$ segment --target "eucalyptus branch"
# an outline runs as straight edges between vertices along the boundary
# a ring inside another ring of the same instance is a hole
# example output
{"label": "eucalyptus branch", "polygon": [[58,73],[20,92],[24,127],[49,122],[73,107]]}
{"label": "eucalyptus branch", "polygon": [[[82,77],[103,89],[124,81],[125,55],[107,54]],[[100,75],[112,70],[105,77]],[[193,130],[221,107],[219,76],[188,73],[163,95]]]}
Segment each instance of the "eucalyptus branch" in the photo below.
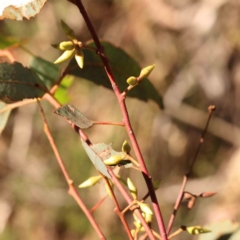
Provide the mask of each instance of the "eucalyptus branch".
{"label": "eucalyptus branch", "polygon": [[[131,204],[132,200],[131,196],[129,194],[122,185],[111,169],[112,168],[108,167],[108,171],[110,172],[112,179],[115,185],[121,193],[123,197],[124,197],[128,204]],[[154,233],[153,235],[152,231],[146,222],[142,215],[140,210],[138,209],[137,208],[134,212],[137,216],[141,223],[145,229],[150,239],[151,240],[155,240]],[[61,105],[52,95],[47,93],[43,97],[43,99],[47,100],[54,108],[59,108]],[[85,133],[79,128],[70,122],[72,128],[77,132],[82,139],[90,145],[91,145],[91,141],[90,141]]]}
{"label": "eucalyptus branch", "polygon": [[44,131],[46,135],[53,150],[59,165],[65,178],[67,183],[68,183],[69,189],[69,195],[71,195],[76,201],[80,207],[83,211],[95,230],[98,235],[100,239],[104,240],[106,239],[98,225],[93,217],[91,212],[88,210],[77,191],[73,183],[73,181],[68,174],[68,173],[61,157],[55,143],[49,128],[43,109],[39,101],[37,101],[41,114],[44,124]]}
{"label": "eucalyptus branch", "polygon": [[147,185],[153,206],[153,210],[154,210],[159,229],[163,240],[167,240],[167,236],[162,216],[156,195],[154,189],[151,178],[149,174],[146,166],[141,152],[137,141],[131,125],[128,113],[125,102],[125,97],[123,97],[118,86],[116,82],[108,60],[104,53],[104,50],[94,28],[84,7],[81,0],[68,0],[77,6],[84,19],[87,26],[89,30],[95,44],[97,48],[97,52],[102,61],[105,70],[113,89],[118,100],[123,117],[123,121],[127,132],[131,142],[142,172],[144,178]]}
{"label": "eucalyptus branch", "polygon": [[174,207],[173,212],[170,218],[167,229],[167,234],[169,235],[178,210],[183,197],[186,185],[189,177],[192,171],[192,169],[196,160],[202,145],[204,141],[204,138],[206,134],[214,109],[215,111],[215,107],[214,105],[210,105],[208,108],[208,113],[209,113],[207,121],[204,129],[202,133],[200,138],[199,143],[194,156],[190,164],[190,167],[188,172],[183,178],[183,180],[181,188],[178,196]]}

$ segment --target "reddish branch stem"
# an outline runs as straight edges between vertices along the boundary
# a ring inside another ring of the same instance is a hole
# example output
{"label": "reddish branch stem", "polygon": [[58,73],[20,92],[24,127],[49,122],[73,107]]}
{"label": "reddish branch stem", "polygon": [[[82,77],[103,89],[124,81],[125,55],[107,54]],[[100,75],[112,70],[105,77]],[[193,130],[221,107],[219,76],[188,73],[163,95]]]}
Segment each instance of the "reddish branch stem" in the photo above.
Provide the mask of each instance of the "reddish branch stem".
{"label": "reddish branch stem", "polygon": [[197,149],[193,158],[190,164],[190,167],[188,173],[184,176],[181,188],[178,196],[174,207],[173,212],[170,218],[167,229],[167,234],[169,235],[178,210],[183,197],[183,196],[187,182],[188,179],[192,171],[192,169],[199,153],[201,147],[204,141],[204,138],[208,128],[210,120],[212,116],[214,109],[215,111],[215,106],[211,105],[208,108],[208,113],[209,113],[207,121],[204,129],[201,135]]}
{"label": "reddish branch stem", "polygon": [[119,217],[121,220],[125,228],[127,233],[130,240],[134,240],[133,239],[131,232],[124,216],[121,212],[120,207],[117,200],[112,188],[110,184],[108,179],[105,176],[105,180],[110,192],[111,192],[112,197],[116,207],[115,210],[115,211],[119,216]]}
{"label": "reddish branch stem", "polygon": [[138,161],[144,178],[147,185],[153,206],[153,210],[154,210],[159,229],[163,240],[167,240],[167,236],[162,216],[158,202],[150,176],[147,169],[143,158],[140,150],[134,133],[132,129],[125,102],[125,100],[120,91],[116,82],[110,66],[107,58],[104,53],[104,50],[93,26],[83,5],[81,0],[68,0],[77,6],[84,19],[87,26],[89,30],[95,44],[97,48],[97,52],[100,57],[102,61],[107,75],[111,83],[113,89],[119,102],[119,103],[123,117],[123,122],[125,123],[125,127],[130,139],[135,153]]}
{"label": "reddish branch stem", "polygon": [[87,208],[79,195],[73,183],[73,182],[68,174],[68,173],[61,157],[59,153],[51,133],[49,127],[43,110],[39,101],[38,100],[38,104],[40,109],[41,115],[43,119],[44,123],[44,130],[51,146],[57,159],[58,163],[67,182],[69,186],[69,190],[68,193],[73,197],[85,214],[95,230],[101,240],[105,240],[106,239],[98,225],[93,217],[91,213]]}
{"label": "reddish branch stem", "polygon": [[[112,177],[112,180],[128,203],[129,205],[132,201],[132,199],[121,184],[112,171],[110,167],[109,169],[108,169]],[[143,218],[141,213],[139,209],[138,209],[134,211],[136,212],[136,214],[138,217],[149,236],[151,240],[155,240],[154,236],[151,231],[144,218]],[[52,105],[56,108],[58,108],[61,106],[58,102],[53,96],[49,94],[45,94],[43,98],[44,99],[46,100]],[[76,126],[70,122],[69,122],[74,130],[76,131],[83,140],[87,142],[91,145],[91,142],[87,136],[88,135],[85,135],[83,131]],[[126,227],[127,223],[122,213],[121,218],[121,220],[124,221],[124,225],[126,229]],[[128,234],[130,233],[128,232],[130,231],[126,230]],[[127,228],[129,229],[128,225]]]}

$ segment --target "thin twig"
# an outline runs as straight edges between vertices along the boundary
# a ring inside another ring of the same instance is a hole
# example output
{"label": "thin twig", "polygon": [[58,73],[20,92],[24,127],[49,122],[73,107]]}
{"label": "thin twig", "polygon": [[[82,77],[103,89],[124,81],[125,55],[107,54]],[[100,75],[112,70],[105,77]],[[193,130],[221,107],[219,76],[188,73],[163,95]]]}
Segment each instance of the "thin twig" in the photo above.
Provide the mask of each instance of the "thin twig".
{"label": "thin twig", "polygon": [[92,225],[98,235],[99,239],[104,240],[106,239],[98,225],[93,217],[91,213],[87,208],[79,195],[73,183],[73,182],[69,176],[62,159],[57,148],[49,128],[43,109],[39,101],[37,101],[41,114],[42,118],[44,122],[44,131],[46,135],[53,150],[59,165],[65,178],[67,183],[68,183],[69,189],[68,193],[74,198],[83,211],[87,217],[89,221]]}
{"label": "thin twig", "polygon": [[106,195],[98,201],[91,209],[90,211],[93,213],[103,202],[106,198],[108,196]]}
{"label": "thin twig", "polygon": [[124,126],[124,123],[122,122],[115,122],[101,121],[93,121],[93,124],[100,125],[111,125],[120,126]]}
{"label": "thin twig", "polygon": [[36,99],[27,99],[29,100],[20,101],[15,103],[7,104],[4,108],[0,109],[0,114],[8,110],[11,110],[18,107],[24,106],[29,104],[34,103],[38,100]]}
{"label": "thin twig", "polygon": [[108,179],[106,177],[104,178],[110,192],[114,202],[115,206],[116,206],[115,211],[118,215],[122,222],[124,226],[130,240],[133,240],[133,238],[129,227],[127,222],[126,221],[124,214],[122,214],[121,210],[113,190]]}
{"label": "thin twig", "polygon": [[123,121],[131,142],[138,161],[140,165],[141,170],[146,183],[149,190],[150,195],[159,229],[163,240],[167,240],[167,236],[162,216],[156,195],[154,189],[151,178],[146,167],[144,160],[137,141],[131,125],[128,113],[125,102],[125,98],[123,97],[117,84],[116,83],[115,79],[107,58],[104,53],[104,50],[94,28],[84,7],[81,0],[68,0],[77,6],[84,19],[92,37],[95,44],[97,48],[97,52],[101,59],[105,69],[107,75],[114,91],[119,102],[119,103],[123,117]]}
{"label": "thin twig", "polygon": [[199,143],[194,156],[190,164],[190,167],[188,172],[183,178],[183,180],[181,188],[178,196],[171,216],[168,225],[167,230],[167,234],[169,235],[178,210],[183,197],[183,196],[187,182],[188,179],[192,171],[192,169],[199,153],[201,147],[204,141],[204,138],[208,128],[210,120],[212,116],[214,109],[215,111],[215,106],[211,105],[208,108],[209,115],[204,129],[202,133],[200,138]]}

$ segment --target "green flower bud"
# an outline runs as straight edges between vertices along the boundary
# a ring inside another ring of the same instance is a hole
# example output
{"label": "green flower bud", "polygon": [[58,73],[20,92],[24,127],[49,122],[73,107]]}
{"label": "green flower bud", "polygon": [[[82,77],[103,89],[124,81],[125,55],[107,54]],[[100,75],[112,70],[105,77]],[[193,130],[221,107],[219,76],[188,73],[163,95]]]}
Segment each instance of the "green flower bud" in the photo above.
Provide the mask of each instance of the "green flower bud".
{"label": "green flower bud", "polygon": [[147,204],[140,202],[138,202],[138,204],[142,212],[149,214],[152,214],[153,216],[153,213],[149,206]]}
{"label": "green flower bud", "polygon": [[130,145],[128,143],[126,139],[122,145],[122,151],[127,153],[128,155],[130,153],[131,149]]}
{"label": "green flower bud", "polygon": [[75,49],[71,49],[73,50],[68,50],[64,51],[62,55],[54,62],[54,64],[58,64],[63,62],[69,59],[70,58],[71,58],[75,51]]}
{"label": "green flower bud", "polygon": [[161,181],[162,180],[158,179],[154,181],[153,182],[153,186],[156,191],[159,187],[161,182]]}
{"label": "green flower bud", "polygon": [[84,55],[82,50],[80,49],[78,49],[75,55],[75,56],[76,61],[78,65],[82,70],[84,63]]}
{"label": "green flower bud", "polygon": [[85,188],[90,187],[94,185],[99,182],[102,178],[103,177],[99,175],[97,176],[93,176],[88,179],[82,183],[77,187],[81,188]]}
{"label": "green flower bud", "polygon": [[153,214],[145,213],[145,214],[144,218],[147,223],[151,223],[152,222]]}
{"label": "green flower bud", "polygon": [[138,82],[136,77],[132,76],[128,78],[126,82],[131,86],[135,86]]}
{"label": "green flower bud", "polygon": [[133,222],[137,230],[139,231],[143,228],[141,223],[137,221],[135,221]]}
{"label": "green flower bud", "polygon": [[146,67],[141,70],[139,77],[139,79],[147,78],[150,74],[154,68],[155,67],[155,63],[154,65],[151,65]]}
{"label": "green flower bud", "polygon": [[127,184],[131,194],[136,201],[137,198],[137,189],[133,183],[130,178],[127,178]]}
{"label": "green flower bud", "polygon": [[72,50],[74,47],[74,45],[72,41],[64,41],[60,43],[59,46],[60,50]]}
{"label": "green flower bud", "polygon": [[51,44],[51,46],[57,49],[62,50],[72,50],[74,47],[74,43],[71,41],[64,41],[58,44]]}
{"label": "green flower bud", "polygon": [[76,40],[76,36],[74,31],[62,20],[61,19],[61,24],[62,28],[64,31],[67,37],[72,40]]}
{"label": "green flower bud", "polygon": [[200,226],[193,226],[189,227],[185,227],[187,228],[183,230],[186,230],[189,234],[193,235],[197,235],[200,234],[207,233],[211,232],[211,230],[205,229]]}
{"label": "green flower bud", "polygon": [[124,152],[123,154],[111,156],[111,157],[105,160],[104,161],[105,164],[109,166],[115,166],[119,164],[120,162],[126,158],[126,154]]}
{"label": "green flower bud", "polygon": [[132,229],[131,232],[132,237],[134,237],[136,233],[134,232],[136,232],[135,229]]}

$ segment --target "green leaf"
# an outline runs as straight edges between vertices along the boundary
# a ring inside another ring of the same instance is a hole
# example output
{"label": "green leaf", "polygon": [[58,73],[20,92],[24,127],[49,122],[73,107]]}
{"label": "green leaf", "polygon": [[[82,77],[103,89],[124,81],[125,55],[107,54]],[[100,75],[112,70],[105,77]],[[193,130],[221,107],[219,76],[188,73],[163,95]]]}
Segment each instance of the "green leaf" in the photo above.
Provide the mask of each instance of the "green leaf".
{"label": "green leaf", "polygon": [[102,160],[103,160],[94,150],[94,149],[87,144],[82,138],[81,140],[83,147],[85,150],[88,156],[98,171],[102,173],[104,175],[109,178],[111,178],[110,174],[108,172],[106,165],[104,164]]}
{"label": "green leaf", "polygon": [[0,49],[5,49],[12,46],[16,45],[19,41],[16,39],[12,37],[7,37],[0,35]]}
{"label": "green leaf", "polygon": [[43,58],[35,56],[36,57],[33,57],[31,62],[30,65],[30,69],[31,69],[37,73],[39,77],[45,84],[49,89],[56,83],[60,76],[60,73],[59,66],[56,65],[51,62],[48,61],[43,59]]}
{"label": "green leaf", "polygon": [[70,97],[68,95],[68,90],[71,85],[72,85],[74,78],[73,76],[69,75],[65,76],[62,80],[60,85],[57,89],[54,94],[54,96],[61,104],[65,104],[69,102],[70,101]]}
{"label": "green leaf", "polygon": [[[135,60],[134,60],[120,48],[116,47],[108,42],[101,42],[104,47],[106,55],[109,59],[114,75],[119,86],[121,91],[124,91],[128,86],[126,80],[131,76],[137,76],[141,73],[141,69]],[[83,49],[84,55],[84,68],[81,70],[74,59],[71,60],[68,66],[69,74],[82,78],[84,78],[97,84],[103,86],[107,88],[112,89],[112,88],[107,76],[100,58],[94,51],[87,49]],[[143,101],[153,100],[158,104],[160,108],[163,108],[163,103],[161,97],[153,85],[148,79],[143,79],[140,84],[128,92],[127,96],[133,97]],[[90,43],[89,46],[94,47],[94,43]]]}
{"label": "green leaf", "polygon": [[0,136],[5,127],[7,123],[8,118],[10,114],[11,110],[7,110],[3,112],[1,112],[2,109],[8,105],[6,104],[5,103],[0,101]]}
{"label": "green leaf", "polygon": [[53,112],[63,117],[67,118],[70,122],[75,124],[77,126],[82,129],[86,129],[92,126],[93,124],[93,122],[86,117],[77,109],[74,106],[70,105],[64,105]]}
{"label": "green leaf", "polygon": [[42,97],[44,93],[48,91],[46,87],[36,74],[36,73],[29,69],[24,67],[21,63],[16,62],[12,63],[5,62],[0,64],[0,99],[5,100],[17,101],[22,100],[26,98],[37,98]]}

